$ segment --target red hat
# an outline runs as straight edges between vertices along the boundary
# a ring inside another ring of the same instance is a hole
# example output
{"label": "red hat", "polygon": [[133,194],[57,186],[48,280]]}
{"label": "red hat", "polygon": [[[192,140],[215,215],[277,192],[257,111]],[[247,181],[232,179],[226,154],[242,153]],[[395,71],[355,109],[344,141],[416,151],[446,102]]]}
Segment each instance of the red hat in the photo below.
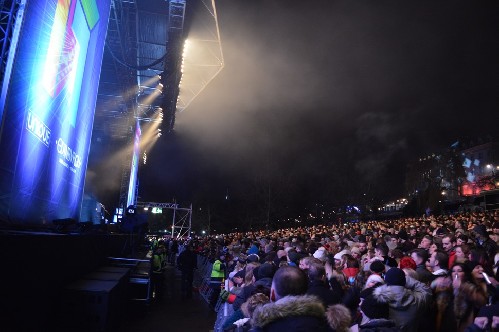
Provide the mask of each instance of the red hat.
{"label": "red hat", "polygon": [[400,261],[399,266],[400,264],[400,269],[409,268],[415,270],[416,268],[416,264],[414,260],[411,257],[405,256],[401,258]]}

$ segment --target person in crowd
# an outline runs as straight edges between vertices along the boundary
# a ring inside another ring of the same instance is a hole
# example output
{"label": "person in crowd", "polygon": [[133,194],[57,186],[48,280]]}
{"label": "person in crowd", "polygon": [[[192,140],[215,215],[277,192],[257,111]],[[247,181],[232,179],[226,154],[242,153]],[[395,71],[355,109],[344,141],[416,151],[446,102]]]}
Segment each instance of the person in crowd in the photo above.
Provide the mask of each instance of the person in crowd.
{"label": "person in crowd", "polygon": [[364,289],[373,287],[384,284],[384,280],[380,275],[376,274],[371,274],[367,279]]}
{"label": "person in crowd", "polygon": [[483,248],[483,249],[489,257],[494,257],[494,256],[498,251],[498,247],[496,243],[491,239],[490,239],[486,226],[482,224],[481,224],[474,226],[473,232],[476,236],[476,244],[479,248]]}
{"label": "person in crowd", "polygon": [[374,260],[369,266],[369,271],[374,274],[384,277],[384,274],[387,267],[386,266],[381,260]]}
{"label": "person in crowd", "polygon": [[440,250],[440,249],[439,245],[435,242],[431,244],[429,250],[428,248],[428,253],[430,257],[431,257],[431,256],[435,251]]}
{"label": "person in crowd", "polygon": [[257,293],[250,296],[247,301],[242,304],[241,307],[225,320],[222,326],[223,332],[243,332],[250,331],[251,327],[250,320],[255,309],[259,306],[270,302],[268,294],[261,293]]}
{"label": "person in crowd", "polygon": [[225,268],[226,270],[225,261],[226,257],[225,254],[220,254],[218,258],[213,262],[212,269],[210,277],[210,287],[212,290],[211,296],[209,302],[212,307],[215,307],[219,297],[225,276]]}
{"label": "person in crowd", "polygon": [[[311,279],[316,278],[310,270],[321,256],[325,261],[324,268],[325,272],[326,290],[331,289],[342,295],[342,303],[347,303],[351,318],[359,316],[355,313],[360,307],[359,301],[347,301],[353,288],[343,270],[357,266],[354,262],[362,262],[360,272],[355,275],[355,284],[362,280],[360,289],[378,286],[383,275],[390,271],[389,266],[384,266],[384,256],[375,246],[383,246],[394,237],[398,238],[397,248],[389,251],[387,257],[396,258],[399,267],[410,281],[415,272],[417,279],[429,283],[431,279],[438,280],[433,286],[433,300],[424,304],[433,304],[429,312],[429,305],[423,306],[427,311],[418,312],[418,317],[425,316],[419,323],[429,323],[420,330],[443,332],[456,330],[461,331],[471,326],[481,306],[471,301],[473,316],[464,315],[453,309],[457,308],[456,299],[472,298],[478,291],[474,290],[466,292],[469,283],[486,291],[486,303],[495,303],[495,293],[484,277],[489,276],[491,286],[495,284],[494,274],[498,269],[492,270],[492,260],[497,252],[490,256],[484,246],[486,239],[481,244],[478,240],[480,233],[484,233],[477,223],[481,223],[490,229],[494,229],[491,225],[499,216],[488,213],[473,212],[466,215],[454,216],[426,216],[422,218],[406,218],[398,220],[361,222],[357,224],[319,225],[292,228],[271,232],[260,231],[254,232],[229,234],[224,241],[214,240],[219,250],[222,246],[228,249],[228,255],[235,255],[239,252],[246,252],[254,241],[267,252],[259,262],[268,262],[267,257],[272,257],[269,245],[275,244],[276,256],[272,258],[277,268],[281,263],[278,257],[290,258],[290,264],[296,264],[307,272]],[[455,287],[452,275],[461,275],[459,262],[481,263],[483,273],[478,266],[475,277],[461,280],[459,287]],[[401,248],[407,234],[406,242],[423,244],[420,247],[425,247],[423,236],[427,235],[427,240],[434,240],[436,246],[411,251]],[[365,250],[370,250],[378,255],[377,260],[370,261],[366,251],[363,256],[356,257],[358,249],[363,254],[361,241],[366,241]],[[470,233],[473,240],[477,239],[476,243],[464,241],[462,237],[475,227],[476,231]],[[454,257],[455,265],[448,262],[446,267],[440,254]],[[448,269],[451,264],[454,270],[446,277],[433,275]],[[258,281],[258,269],[251,276],[252,282]],[[378,273],[371,276],[369,282],[363,282],[373,271]],[[331,262],[335,255],[338,259],[336,267]],[[383,268],[377,271],[376,262],[382,263]],[[303,250],[306,259],[300,254],[295,250]],[[414,240],[415,236],[419,236],[420,241]],[[352,264],[345,266],[349,261],[351,257]],[[391,314],[395,310],[389,305]],[[470,246],[477,246],[470,252]],[[232,247],[239,246],[239,251]],[[209,246],[209,239],[205,247]],[[382,287],[395,287],[383,285]],[[466,308],[466,304],[460,306]]]}
{"label": "person in crowd", "polygon": [[246,263],[260,263],[260,256],[257,254],[249,254],[246,259]]}
{"label": "person in crowd", "polygon": [[344,255],[346,254],[350,254],[350,251],[348,250],[341,250],[341,251],[335,254],[334,257],[335,267],[336,271],[340,273],[343,268],[344,268],[345,260]]}
{"label": "person in crowd", "polygon": [[361,258],[361,252],[358,246],[356,246],[356,245],[352,247],[350,251],[351,251],[351,256],[357,260],[360,260]]}
{"label": "person in crowd", "polygon": [[236,263],[233,269],[229,274],[228,277],[231,278],[238,272],[245,269],[246,265],[246,261],[247,257],[243,254],[238,254],[240,255],[236,255],[234,259]]}
{"label": "person in crowd", "polygon": [[270,263],[265,263],[253,269],[253,274],[256,275],[254,282],[242,288],[242,289],[237,295],[237,297],[234,302],[234,309],[239,308],[242,304],[248,300],[250,296],[254,294],[256,291],[261,293],[265,292],[265,288],[269,293],[271,287],[273,275],[274,275],[275,271],[274,265]]}
{"label": "person in crowd", "polygon": [[384,240],[390,252],[391,251],[398,247],[398,240],[396,236],[395,236],[392,231],[390,234],[384,236]]}
{"label": "person in crowd", "polygon": [[417,235],[417,229],[415,225],[411,225],[409,229],[409,237],[415,239]]}
{"label": "person in crowd", "polygon": [[352,321],[351,314],[349,310],[344,305],[338,304],[334,304],[336,305],[331,305],[327,307],[326,314],[326,318],[329,325],[329,331],[336,332],[351,332],[350,326]]}
{"label": "person in crowd", "polygon": [[312,261],[316,259],[318,259],[312,256],[308,256],[301,258],[299,261],[299,265],[298,267],[302,270],[306,272],[309,268]]}
{"label": "person in crowd", "polygon": [[405,273],[400,268],[390,268],[385,275],[385,284],[376,288],[373,292],[373,296],[376,301],[389,304],[389,318],[392,319],[400,330],[406,332],[419,331],[422,326],[423,318],[429,311],[432,293],[430,288],[424,284],[410,277],[406,277]]}
{"label": "person in crowd", "polygon": [[396,326],[394,321],[389,319],[389,307],[388,303],[380,302],[374,298],[373,293],[376,287],[368,288],[361,292],[360,296],[361,300],[359,308],[359,312],[361,313],[361,320],[358,326],[358,330],[362,332],[373,332],[375,331],[392,332],[400,331]]}
{"label": "person in crowd", "polygon": [[471,250],[469,246],[466,244],[460,244],[462,245],[457,245],[454,250],[455,254],[455,263],[460,262],[458,263],[463,263],[467,261],[469,256],[470,250]]}
{"label": "person in crowd", "polygon": [[[482,283],[483,276],[477,276],[483,270],[479,264],[470,261],[463,265],[457,264],[452,268],[453,286],[455,296],[454,303],[454,312],[456,319],[457,331],[464,331],[468,326],[472,324],[479,310],[489,302],[486,285],[485,288]],[[461,269],[458,268],[459,265]]]}
{"label": "person in crowd", "polygon": [[309,282],[308,287],[306,294],[313,295],[317,297],[323,303],[326,308],[327,306],[340,303],[342,298],[342,292],[335,290],[331,290],[326,282],[326,277],[324,264],[319,260],[314,258],[314,259],[309,261],[309,268],[305,271],[308,275]]}
{"label": "person in crowd", "polygon": [[487,253],[484,249],[479,247],[476,247],[472,249],[471,248],[468,258],[469,261],[478,263],[480,265],[487,271],[490,273],[491,263],[491,262]]}
{"label": "person in crowd", "polygon": [[164,287],[164,275],[163,260],[162,255],[164,251],[164,247],[159,246],[154,250],[152,257],[152,262],[151,267],[152,271],[151,276],[151,283],[153,291],[153,297],[160,301],[163,299]]}
{"label": "person in crowd", "polygon": [[459,234],[456,239],[456,245],[461,245],[470,243],[469,242],[469,237],[465,234]]}
{"label": "person in crowd", "polygon": [[486,332],[490,331],[495,332],[499,330],[499,304],[494,304],[494,305],[482,307],[474,320],[473,324],[469,325],[465,330],[465,332]]}
{"label": "person in crowd", "polygon": [[428,235],[424,235],[418,247],[422,249],[429,250],[431,245],[433,244],[433,240],[432,236]]}
{"label": "person in crowd", "polygon": [[454,263],[456,258],[455,255],[456,240],[455,236],[449,233],[447,233],[442,239],[442,247],[444,251],[448,254],[449,258],[449,263],[448,268],[452,267]]}
{"label": "person in crowd", "polygon": [[403,229],[399,231],[398,236],[398,243],[397,248],[401,250],[405,255],[409,253],[412,250],[416,248],[416,246],[413,242],[409,241],[409,237],[405,229]]}
{"label": "person in crowd", "polygon": [[287,261],[289,266],[292,266],[297,267],[299,262],[300,256],[296,251],[295,249],[292,249],[288,251],[287,256]]}
{"label": "person in crowd", "polygon": [[448,261],[449,259],[447,253],[443,251],[440,250],[436,250],[438,251],[433,252],[429,258],[428,260],[429,266],[432,272],[432,278],[434,281],[437,277],[442,276],[447,276],[448,272]]}
{"label": "person in crowd", "polygon": [[344,263],[342,272],[345,277],[346,282],[351,285],[354,283],[360,270],[360,268],[359,261],[352,256],[353,255],[346,254],[342,257],[344,258]]}
{"label": "person in crowd", "polygon": [[426,262],[428,259],[428,252],[423,249],[419,248],[414,250],[411,253],[411,258],[415,261],[416,265],[416,271],[418,275],[418,280],[424,283],[429,284],[433,278],[431,272],[427,270],[426,266]]}
{"label": "person in crowd", "polygon": [[360,255],[362,256],[366,254],[367,252],[367,244],[366,237],[362,235],[358,237],[358,240],[357,245],[360,251]]}
{"label": "person in crowd", "polygon": [[398,265],[397,261],[393,258],[388,256],[389,249],[388,248],[385,244],[380,244],[376,246],[375,251],[375,257],[379,258],[388,268],[395,267],[399,266]]}
{"label": "person in crowd", "polygon": [[168,259],[170,264],[174,266],[175,264],[177,255],[179,251],[179,244],[177,239],[172,239],[169,244],[169,257]]}
{"label": "person in crowd", "polygon": [[323,305],[315,296],[307,295],[308,281],[306,274],[297,267],[289,266],[284,266],[278,269],[273,279],[270,296],[271,302],[255,309],[252,320],[253,331],[257,332],[260,331],[285,331],[289,332],[298,331],[327,331],[328,326],[325,315],[325,309]]}
{"label": "person in crowd", "polygon": [[416,263],[412,258],[408,256],[403,256],[399,262],[399,266],[398,267],[403,270],[407,268],[411,269],[415,271],[417,267]]}
{"label": "person in crowd", "polygon": [[190,298],[192,297],[192,287],[193,281],[194,271],[197,267],[197,256],[192,250],[191,246],[187,245],[184,250],[180,254],[177,259],[177,267],[181,272],[181,293],[183,297]]}
{"label": "person in crowd", "polygon": [[[357,313],[357,309],[360,301],[360,293],[365,285],[365,280],[362,273],[360,273],[359,262],[352,257],[353,256],[347,254],[343,256],[345,259],[345,267],[342,271],[341,278],[339,278],[342,284],[345,291],[342,300],[342,304],[351,310],[351,316],[355,318]],[[380,261],[376,261],[379,263],[384,266]]]}
{"label": "person in crowd", "polygon": [[260,254],[259,243],[260,242],[255,241],[248,250],[247,253],[248,255],[255,254],[259,255]]}
{"label": "person in crowd", "polygon": [[243,287],[246,287],[252,284],[256,281],[256,277],[255,275],[256,271],[254,270],[261,264],[258,262],[249,262],[246,266],[245,270],[243,271],[245,272],[244,279]]}

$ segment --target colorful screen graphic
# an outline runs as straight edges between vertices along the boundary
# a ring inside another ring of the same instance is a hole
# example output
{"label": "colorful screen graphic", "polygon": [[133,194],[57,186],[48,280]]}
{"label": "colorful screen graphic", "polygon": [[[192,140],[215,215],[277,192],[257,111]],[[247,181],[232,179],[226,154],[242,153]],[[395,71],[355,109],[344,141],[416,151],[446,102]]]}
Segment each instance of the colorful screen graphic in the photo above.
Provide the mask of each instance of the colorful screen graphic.
{"label": "colorful screen graphic", "polygon": [[81,203],[101,66],[110,8],[110,0],[49,0],[27,2],[19,41],[5,103],[2,135],[0,141],[0,218],[11,222],[44,223],[57,219],[70,218],[78,219]]}

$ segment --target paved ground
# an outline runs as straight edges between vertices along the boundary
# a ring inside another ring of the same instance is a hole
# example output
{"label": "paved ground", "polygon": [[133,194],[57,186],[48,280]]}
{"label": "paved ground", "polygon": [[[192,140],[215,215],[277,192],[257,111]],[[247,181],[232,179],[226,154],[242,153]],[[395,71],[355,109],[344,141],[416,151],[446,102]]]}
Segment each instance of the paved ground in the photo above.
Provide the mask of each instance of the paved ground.
{"label": "paved ground", "polygon": [[180,291],[180,272],[174,267],[168,266],[165,272],[165,292],[163,300],[151,303],[149,306],[139,305],[132,306],[122,318],[119,330],[121,332],[157,332],[203,331],[205,332],[212,331],[216,320],[216,312],[210,308],[201,296],[196,291],[191,299],[182,299]]}

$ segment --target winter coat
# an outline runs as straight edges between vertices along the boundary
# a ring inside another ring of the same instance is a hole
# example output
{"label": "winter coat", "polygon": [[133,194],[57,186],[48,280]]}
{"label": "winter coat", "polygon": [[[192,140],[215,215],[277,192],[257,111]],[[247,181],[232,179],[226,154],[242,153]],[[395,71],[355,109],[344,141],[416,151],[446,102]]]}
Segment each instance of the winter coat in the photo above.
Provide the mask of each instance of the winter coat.
{"label": "winter coat", "polygon": [[192,251],[188,249],[189,250],[185,250],[178,256],[177,261],[177,266],[183,273],[187,273],[191,272],[195,269],[197,268],[197,255]]}
{"label": "winter coat", "polygon": [[287,296],[282,298],[276,302],[257,307],[254,312],[252,318],[252,332],[258,332],[262,331],[269,332],[280,332],[284,331],[289,332],[294,332],[317,331],[319,332],[328,330],[328,324],[325,317],[325,309],[322,303],[315,296],[307,295],[301,295],[297,296]]}
{"label": "winter coat", "polygon": [[359,326],[359,332],[397,332],[401,330],[397,327],[396,327],[394,322],[390,320],[386,319],[373,319],[367,323]]}
{"label": "winter coat", "polygon": [[414,279],[406,276],[406,286],[383,285],[375,289],[373,293],[374,298],[379,302],[388,303],[389,307],[389,316],[402,331],[406,332],[419,331],[425,316],[429,311],[432,295],[431,289],[426,285]]}
{"label": "winter coat", "polygon": [[270,290],[272,283],[272,278],[264,278],[260,279],[254,283],[241,288],[240,292],[238,293],[236,298],[233,304],[235,310],[239,309],[244,302],[250,297],[251,297],[258,286],[261,286],[268,289],[270,292]]}
{"label": "winter coat", "polygon": [[425,264],[420,264],[422,265],[417,265],[416,270],[416,271],[418,275],[418,280],[422,282],[423,283],[428,284],[433,280],[433,276],[431,272],[427,270]]}
{"label": "winter coat", "polygon": [[323,303],[326,308],[327,306],[340,303],[342,297],[341,293],[330,290],[326,283],[321,280],[312,280],[309,284],[307,292],[308,295],[315,295]]}
{"label": "winter coat", "polygon": [[434,322],[434,330],[441,332],[456,332],[457,330],[456,320],[453,308],[453,304],[454,298],[452,286],[444,289],[442,288],[438,288],[434,291],[433,298],[433,302],[431,311],[431,315],[427,318],[433,322]]}

